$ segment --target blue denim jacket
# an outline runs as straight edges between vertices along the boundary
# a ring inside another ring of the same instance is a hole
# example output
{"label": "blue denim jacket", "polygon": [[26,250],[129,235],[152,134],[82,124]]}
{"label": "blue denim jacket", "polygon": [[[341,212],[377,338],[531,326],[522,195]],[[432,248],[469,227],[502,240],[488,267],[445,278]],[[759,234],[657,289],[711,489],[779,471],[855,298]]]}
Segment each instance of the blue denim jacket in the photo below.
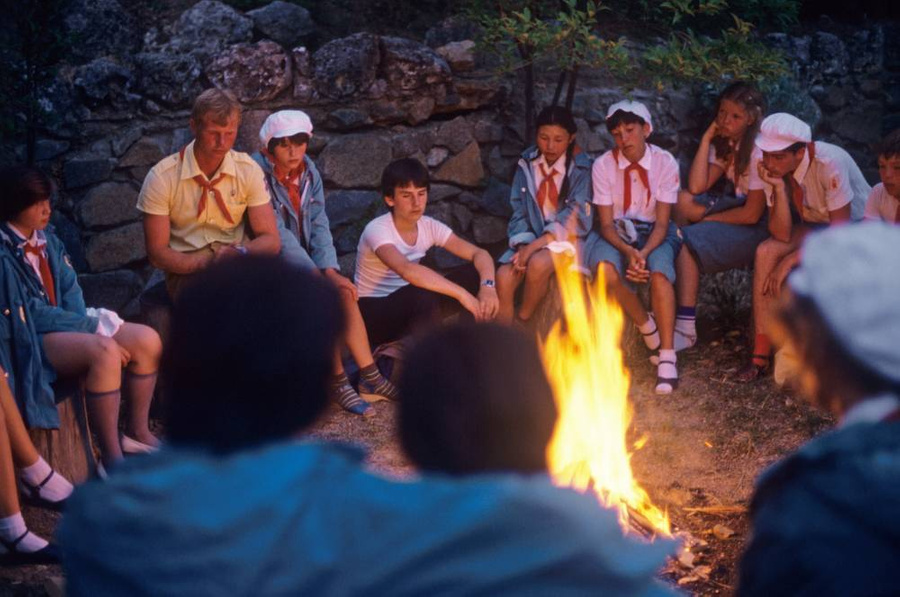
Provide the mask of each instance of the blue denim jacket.
{"label": "blue denim jacket", "polygon": [[252,157],[262,167],[275,211],[282,243],[282,256],[288,261],[308,268],[310,259],[318,269],[332,268],[339,271],[339,266],[328,219],[326,212],[322,180],[313,162],[308,156],[304,157],[305,169],[300,181],[302,224],[298,218],[290,202],[288,191],[275,177],[272,163],[258,151]]}
{"label": "blue denim jacket", "polygon": [[77,280],[77,275],[61,242],[49,229],[44,232],[49,265],[54,280],[58,306],[51,306],[39,277],[26,261],[17,236],[5,224],[0,226],[0,265],[3,278],[0,293],[0,341],[0,363],[9,375],[8,380],[26,424],[31,427],[44,428],[57,428],[59,421],[51,385],[56,378],[56,373],[43,353],[41,335],[52,332],[73,332],[94,333],[98,324],[98,319],[86,315],[83,295]]}
{"label": "blue denim jacket", "polygon": [[568,234],[565,225],[573,210],[577,212],[575,233],[579,240],[583,239],[591,227],[592,219],[591,201],[592,197],[591,172],[592,161],[585,153],[579,153],[569,160],[567,167],[568,193],[560,198],[560,207],[555,221],[546,223],[536,198],[537,192],[531,163],[540,156],[536,147],[530,147],[521,155],[512,184],[510,198],[513,213],[508,225],[509,249],[500,258],[500,263],[508,263],[512,258],[518,246],[532,242],[541,235],[550,232],[558,241],[567,240]]}

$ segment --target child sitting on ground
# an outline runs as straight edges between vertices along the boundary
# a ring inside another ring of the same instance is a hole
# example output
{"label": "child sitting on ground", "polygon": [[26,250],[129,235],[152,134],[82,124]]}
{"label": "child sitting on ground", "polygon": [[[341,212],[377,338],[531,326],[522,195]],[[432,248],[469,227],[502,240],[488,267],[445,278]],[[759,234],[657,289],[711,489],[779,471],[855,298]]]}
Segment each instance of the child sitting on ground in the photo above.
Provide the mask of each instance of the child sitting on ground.
{"label": "child sitting on ground", "polygon": [[[434,323],[440,316],[442,297],[454,298],[475,320],[492,320],[496,315],[498,307],[493,261],[488,252],[456,236],[448,226],[424,214],[430,183],[427,169],[415,159],[406,158],[389,163],[382,174],[382,190],[389,212],[372,220],[364,229],[358,245],[356,283],[360,297],[359,306],[372,343],[376,345],[396,340],[423,324]],[[429,249],[436,246],[443,248],[474,265],[480,279],[476,298],[469,289],[419,263]]]}
{"label": "child sitting on ground", "polygon": [[326,212],[322,180],[313,162],[306,153],[313,130],[312,122],[304,112],[296,110],[283,110],[270,115],[261,127],[259,135],[262,147],[253,157],[263,170],[281,232],[282,256],[290,262],[310,271],[319,271],[338,289],[346,321],[344,343],[360,369],[359,394],[353,387],[344,370],[339,349],[335,358],[335,374],[330,386],[330,394],[333,401],[352,413],[366,415],[375,415],[367,400],[397,399],[397,391],[393,384],[381,375],[374,361],[365,326],[359,309],[357,288],[350,280],[341,275]]}
{"label": "child sitting on ground", "polygon": [[[617,146],[599,157],[592,166],[593,201],[598,207],[598,223],[586,239],[584,262],[589,271],[594,272],[601,268],[607,285],[626,313],[637,325],[647,347],[658,354],[656,394],[669,394],[677,388],[678,378],[674,345],[675,305],[675,259],[681,244],[677,228],[669,218],[680,188],[678,165],[672,154],[646,141],[653,129],[649,110],[639,102],[625,100],[612,105],[607,112],[606,125]],[[653,313],[648,313],[631,285],[649,282]]]}
{"label": "child sitting on ground", "polygon": [[771,344],[767,332],[771,312],[787,274],[800,262],[800,246],[807,233],[838,223],[860,220],[863,215],[866,198],[871,190],[859,168],[848,153],[840,147],[820,141],[813,142],[811,128],[797,117],[785,113],[769,115],[763,122],[755,143],[763,152],[762,161],[758,164],[759,176],[765,184],[768,209],[768,226],[771,237],[759,245],[756,252],[753,279],[753,309],[755,332],[751,361],[735,375],[736,382],[748,382],[757,379],[768,370],[771,360]]}
{"label": "child sitting on ground", "polygon": [[[586,154],[574,152],[577,126],[569,110],[562,107],[554,106],[546,108],[538,115],[536,143],[521,155],[512,185],[510,200],[513,212],[508,227],[510,249],[499,258],[501,265],[497,272],[497,288],[500,304],[497,319],[503,323],[511,323],[515,315],[521,321],[528,321],[546,294],[554,268],[548,245],[555,241],[568,241],[570,234],[582,240],[590,228],[590,174],[591,160]],[[514,312],[515,292],[524,280],[524,291],[518,313]]]}
{"label": "child sitting on ground", "polygon": [[[693,346],[697,340],[696,323],[696,306],[701,272],[708,274],[752,265],[757,246],[768,237],[765,196],[757,168],[762,152],[753,145],[766,109],[762,93],[751,83],[735,82],[727,87],[719,97],[716,116],[702,137],[690,169],[687,191],[681,191],[675,213],[676,222],[681,225],[684,245],[676,260],[676,290],[678,305],[675,327],[675,349],[679,350]],[[728,183],[724,192],[713,194],[709,190],[724,177]]]}
{"label": "child sitting on ground", "polygon": [[877,147],[878,165],[881,182],[873,188],[868,198],[864,215],[865,219],[872,220],[879,220],[900,225],[900,128],[887,135]]}

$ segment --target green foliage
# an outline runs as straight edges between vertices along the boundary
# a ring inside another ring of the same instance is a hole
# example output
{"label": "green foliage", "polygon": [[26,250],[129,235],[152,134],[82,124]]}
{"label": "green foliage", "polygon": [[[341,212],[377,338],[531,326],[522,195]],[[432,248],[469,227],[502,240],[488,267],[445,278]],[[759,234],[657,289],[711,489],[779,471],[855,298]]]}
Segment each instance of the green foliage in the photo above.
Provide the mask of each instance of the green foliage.
{"label": "green foliage", "polygon": [[636,21],[647,25],[648,30],[658,34],[688,28],[699,31],[715,31],[729,26],[732,15],[765,30],[785,31],[797,23],[802,0],[626,0],[607,0],[607,4],[615,15],[623,21]]}

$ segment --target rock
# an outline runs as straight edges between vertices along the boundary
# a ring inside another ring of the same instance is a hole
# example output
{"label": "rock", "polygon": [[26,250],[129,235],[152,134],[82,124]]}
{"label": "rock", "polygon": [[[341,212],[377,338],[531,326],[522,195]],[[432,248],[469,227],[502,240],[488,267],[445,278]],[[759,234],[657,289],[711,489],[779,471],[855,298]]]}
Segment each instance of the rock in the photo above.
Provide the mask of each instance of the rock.
{"label": "rock", "polygon": [[353,252],[357,250],[359,239],[362,233],[364,226],[360,225],[358,226],[350,225],[333,233],[334,245],[337,253],[341,255]]}
{"label": "rock", "polygon": [[468,79],[458,78],[453,83],[454,94],[448,95],[443,102],[439,102],[435,110],[439,113],[454,112],[475,110],[490,106],[499,101],[505,96],[506,90],[494,79]]}
{"label": "rock", "polygon": [[130,69],[112,59],[102,57],[94,60],[76,69],[73,83],[88,105],[95,106],[105,101],[116,99],[121,99],[130,88],[133,80],[133,74]]}
{"label": "rock", "polygon": [[245,14],[252,19],[257,30],[264,36],[287,48],[292,48],[299,45],[315,31],[315,25],[308,10],[296,4],[277,0],[259,9],[249,11]]}
{"label": "rock", "polygon": [[446,148],[440,147],[433,147],[428,153],[426,157],[426,164],[430,169],[438,166],[446,160],[449,156],[449,152]]}
{"label": "rock", "polygon": [[318,158],[318,163],[324,179],[328,182],[343,188],[379,188],[382,172],[391,160],[391,144],[384,138],[375,134],[359,134],[339,137],[327,145]]}
{"label": "rock", "polygon": [[291,85],[291,59],[281,46],[271,41],[265,40],[254,44],[237,44],[229,47],[212,60],[206,73],[210,80],[217,88],[231,90],[240,101],[248,103],[270,101]]}
{"label": "rock", "polygon": [[195,98],[204,88],[201,82],[203,71],[198,57],[192,54],[141,53],[135,57],[138,71],[138,88],[143,94],[169,108],[182,108],[189,107]]}
{"label": "rock", "polygon": [[119,163],[119,167],[150,166],[154,165],[169,154],[168,149],[169,142],[167,137],[163,137],[158,136],[143,137],[129,149]]}
{"label": "rock", "polygon": [[142,223],[134,223],[92,236],[88,241],[85,251],[85,256],[89,269],[93,272],[101,272],[120,268],[126,265],[145,258],[146,252]]}
{"label": "rock", "polygon": [[465,40],[463,41],[451,42],[436,49],[436,51],[448,64],[453,72],[465,72],[473,70],[475,66],[475,42],[471,40]]}
{"label": "rock", "polygon": [[511,180],[514,174],[517,161],[515,158],[508,157],[504,157],[501,153],[499,146],[494,146],[490,152],[488,158],[488,167],[491,177],[503,180]]}
{"label": "rock", "polygon": [[233,8],[216,0],[202,0],[182,14],[172,27],[172,36],[167,45],[167,51],[174,54],[190,52],[203,62],[215,56],[220,50],[229,45],[252,41],[253,20],[241,14]]}
{"label": "rock", "polygon": [[846,105],[850,100],[853,94],[853,89],[841,86],[829,86],[825,91],[820,101],[822,107],[831,110],[836,110]]}
{"label": "rock", "polygon": [[510,185],[491,177],[486,188],[477,202],[477,206],[486,212],[496,216],[508,218],[512,215],[512,209],[510,205],[510,197],[511,189]]}
{"label": "rock", "polygon": [[69,142],[62,140],[38,139],[35,145],[35,161],[44,161],[52,159],[66,152],[70,146]]}
{"label": "rock", "polygon": [[70,159],[65,162],[63,169],[66,190],[85,186],[106,180],[110,175],[115,165],[115,160],[110,158],[84,157]]}
{"label": "rock", "polygon": [[867,98],[872,99],[882,99],[884,96],[884,89],[881,80],[866,80],[861,82],[859,88],[860,92]]}
{"label": "rock", "polygon": [[472,232],[474,240],[481,245],[497,243],[505,240],[507,236],[508,221],[503,218],[486,215],[481,215],[473,219],[472,224]]}
{"label": "rock", "polygon": [[340,273],[349,279],[354,281],[356,267],[357,253],[354,251],[340,256],[338,259],[340,269]]}
{"label": "rock", "polygon": [[879,116],[882,112],[882,107],[879,102],[867,101],[856,102],[846,109],[830,117],[828,123],[834,131],[843,138],[862,144],[871,144],[877,142],[881,136],[881,124]]}
{"label": "rock", "polygon": [[435,48],[446,45],[450,43],[466,40],[477,39],[481,32],[481,28],[475,23],[461,16],[453,16],[442,21],[438,24],[427,31],[425,37],[425,41],[428,46]]}
{"label": "rock", "polygon": [[446,182],[465,187],[476,187],[480,185],[484,176],[484,171],[481,160],[480,150],[477,142],[473,140],[463,151],[447,160],[433,176],[433,180],[440,182]]}
{"label": "rock", "polygon": [[54,210],[51,215],[50,223],[55,233],[59,237],[71,259],[74,268],[78,271],[82,271],[87,268],[81,238],[81,231],[77,225],[68,218],[59,210]]}
{"label": "rock", "polygon": [[315,65],[314,78],[317,91],[324,96],[335,99],[341,99],[365,92],[375,80],[380,60],[378,37],[368,33],[358,33],[347,37],[334,40],[325,44],[314,53],[313,60]]}
{"label": "rock", "polygon": [[426,207],[425,214],[447,225],[452,229],[456,228],[454,221],[452,206],[448,203],[444,202],[429,202]]}
{"label": "rock", "polygon": [[814,33],[811,51],[812,71],[826,77],[833,76],[841,76],[847,74],[849,70],[849,56],[844,42],[836,35],[822,31]]}
{"label": "rock", "polygon": [[427,96],[421,96],[406,104],[406,114],[405,121],[411,125],[418,125],[428,120],[433,113],[436,105],[436,101],[433,97]]}
{"label": "rock", "polygon": [[78,277],[79,284],[83,291],[86,304],[92,307],[103,307],[117,312],[121,315],[126,306],[134,299],[139,296],[143,288],[143,283],[139,275],[129,270],[116,270],[97,274],[83,274]]}
{"label": "rock", "polygon": [[74,63],[84,63],[103,56],[127,56],[138,50],[140,45],[140,32],[134,19],[129,11],[125,10],[117,0],[73,0],[68,6],[63,18],[66,34],[76,41],[69,46],[67,58]]}
{"label": "rock", "polygon": [[429,47],[416,41],[403,38],[386,36],[381,38],[381,45],[382,57],[380,68],[385,78],[391,87],[402,92],[409,92],[436,85],[449,85],[452,81],[450,67],[444,59]]}
{"label": "rock", "polygon": [[293,97],[301,102],[306,103],[312,100],[315,95],[315,86],[313,78],[313,70],[311,64],[311,58],[308,50],[304,47],[293,48],[291,53],[293,66]]}
{"label": "rock", "polygon": [[193,134],[189,127],[184,127],[173,130],[172,134],[172,140],[169,149],[169,154],[179,152],[184,147],[191,142],[193,138]]}
{"label": "rock", "polygon": [[483,119],[477,119],[472,125],[472,133],[474,137],[480,144],[491,143],[499,143],[503,138],[503,127],[495,122]]}
{"label": "rock", "polygon": [[452,153],[457,154],[467,147],[473,141],[472,128],[468,121],[464,117],[460,116],[441,125],[437,132],[435,142],[450,149]]}
{"label": "rock", "polygon": [[328,191],[325,196],[326,213],[332,228],[356,222],[364,222],[370,219],[381,203],[381,192],[373,191],[349,190]]}
{"label": "rock", "polygon": [[242,113],[241,122],[234,148],[239,151],[242,151],[251,154],[261,149],[261,142],[259,138],[259,132],[265,120],[271,113],[269,110],[247,110]]}
{"label": "rock", "polygon": [[434,247],[428,251],[427,257],[436,269],[440,271],[446,271],[469,263],[446,250],[440,247]]}
{"label": "rock", "polygon": [[328,120],[328,124],[333,128],[340,131],[349,130],[362,127],[372,123],[368,114],[360,110],[353,108],[340,108],[329,113]]}
{"label": "rock", "polygon": [[609,148],[612,144],[609,136],[605,134],[605,127],[602,129],[604,133],[599,132],[595,132],[586,120],[578,118],[576,122],[578,128],[577,133],[577,142],[579,147],[584,151],[591,153],[599,153]]}
{"label": "rock", "polygon": [[456,197],[461,193],[461,189],[450,185],[440,184],[431,184],[428,195],[430,203],[449,200]]}
{"label": "rock", "polygon": [[459,204],[473,210],[482,210],[482,201],[480,196],[468,191],[464,191],[459,194],[456,200]]}
{"label": "rock", "polygon": [[749,316],[751,311],[752,283],[752,273],[750,269],[735,269],[701,277],[698,298],[697,309],[710,319],[725,318],[729,321],[742,321]]}
{"label": "rock", "polygon": [[878,26],[854,32],[847,43],[851,70],[855,73],[877,74],[882,73],[885,41],[883,28]]}
{"label": "rock", "polygon": [[77,205],[76,214],[83,226],[90,229],[108,227],[139,220],[142,214],[136,208],[139,188],[128,183],[114,182],[107,182],[92,188],[84,199]]}
{"label": "rock", "polygon": [[473,219],[473,213],[466,207],[459,203],[451,203],[452,213],[458,227],[457,231],[460,233],[466,233],[470,230]]}
{"label": "rock", "polygon": [[135,143],[140,139],[143,133],[143,128],[139,125],[122,129],[115,134],[111,141],[111,149],[114,156],[120,157]]}
{"label": "rock", "polygon": [[395,159],[409,156],[419,152],[428,152],[435,144],[435,134],[433,128],[419,128],[405,131],[401,133],[392,135],[391,141],[393,148],[393,152]]}

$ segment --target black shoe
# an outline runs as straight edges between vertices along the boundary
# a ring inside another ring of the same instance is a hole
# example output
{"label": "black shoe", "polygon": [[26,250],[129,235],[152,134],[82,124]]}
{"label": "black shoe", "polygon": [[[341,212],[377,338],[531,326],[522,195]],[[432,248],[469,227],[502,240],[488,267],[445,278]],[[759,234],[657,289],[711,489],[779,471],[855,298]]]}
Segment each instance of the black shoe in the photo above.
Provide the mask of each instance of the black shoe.
{"label": "black shoe", "polygon": [[22,535],[12,542],[8,542],[0,539],[0,543],[7,551],[4,553],[0,554],[0,566],[43,565],[54,564],[58,564],[60,560],[59,550],[55,544],[51,543],[39,550],[34,552],[22,552],[17,550],[18,544],[31,532],[27,530]]}
{"label": "black shoe", "polygon": [[53,469],[39,485],[32,485],[19,478],[23,492],[23,500],[26,504],[37,507],[57,511],[62,511],[65,505],[66,499],[58,501],[52,501],[48,500],[41,495],[41,490],[50,480],[57,473]]}

